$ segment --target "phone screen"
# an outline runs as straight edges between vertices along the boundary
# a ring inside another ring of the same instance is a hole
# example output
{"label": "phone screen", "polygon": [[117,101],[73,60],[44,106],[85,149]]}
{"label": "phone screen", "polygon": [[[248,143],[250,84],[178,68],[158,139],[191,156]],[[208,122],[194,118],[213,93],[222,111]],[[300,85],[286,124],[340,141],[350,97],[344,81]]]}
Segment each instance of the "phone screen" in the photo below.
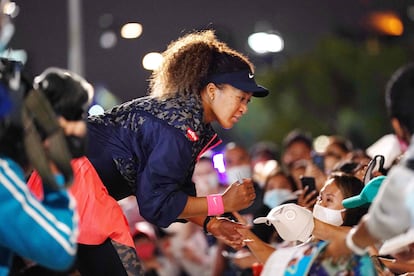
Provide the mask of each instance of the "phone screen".
{"label": "phone screen", "polygon": [[300,178],[302,185],[303,190],[307,185],[308,188],[307,193],[311,192],[315,190],[316,190],[315,178],[313,177],[304,177],[304,176]]}

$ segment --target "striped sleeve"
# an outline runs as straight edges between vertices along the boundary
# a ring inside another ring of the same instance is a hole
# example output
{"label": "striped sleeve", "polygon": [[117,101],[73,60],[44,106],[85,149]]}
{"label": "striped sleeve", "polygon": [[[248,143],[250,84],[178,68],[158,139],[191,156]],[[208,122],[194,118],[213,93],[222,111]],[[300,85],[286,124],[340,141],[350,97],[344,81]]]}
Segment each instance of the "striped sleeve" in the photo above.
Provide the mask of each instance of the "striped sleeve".
{"label": "striped sleeve", "polygon": [[29,190],[24,180],[24,176],[22,171],[18,165],[9,159],[0,159],[0,201],[2,205],[0,219],[0,244],[21,256],[32,260],[48,268],[58,270],[65,270],[71,266],[75,258],[76,253],[77,225],[77,217],[74,199],[64,190],[51,192],[41,203],[34,197]]}

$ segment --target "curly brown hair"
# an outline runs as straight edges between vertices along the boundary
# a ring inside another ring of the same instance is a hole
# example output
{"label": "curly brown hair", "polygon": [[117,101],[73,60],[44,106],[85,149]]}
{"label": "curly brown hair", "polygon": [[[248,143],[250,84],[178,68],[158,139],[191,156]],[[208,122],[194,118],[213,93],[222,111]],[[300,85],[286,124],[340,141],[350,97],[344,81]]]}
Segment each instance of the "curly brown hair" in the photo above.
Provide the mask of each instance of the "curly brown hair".
{"label": "curly brown hair", "polygon": [[153,72],[150,78],[150,82],[149,91],[151,96],[155,97],[166,98],[174,96],[178,94],[189,95],[193,94],[198,96],[202,88],[206,85],[205,81],[208,76],[219,73],[234,72],[244,70],[249,70],[253,73],[254,69],[253,65],[246,56],[232,49],[224,43],[217,39],[213,30],[193,32],[179,38],[175,41],[171,42],[167,48],[163,53],[163,61],[159,68]]}

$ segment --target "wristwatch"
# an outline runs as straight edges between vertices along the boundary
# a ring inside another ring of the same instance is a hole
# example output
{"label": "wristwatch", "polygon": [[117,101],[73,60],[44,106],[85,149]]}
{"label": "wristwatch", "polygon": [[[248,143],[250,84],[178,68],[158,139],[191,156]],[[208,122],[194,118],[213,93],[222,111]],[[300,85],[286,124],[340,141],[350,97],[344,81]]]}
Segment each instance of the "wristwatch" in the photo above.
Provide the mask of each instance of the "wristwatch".
{"label": "wristwatch", "polygon": [[210,221],[210,220],[214,218],[216,216],[207,216],[204,221],[203,226],[204,233],[208,235],[211,235],[211,233],[209,233],[207,229],[207,225]]}

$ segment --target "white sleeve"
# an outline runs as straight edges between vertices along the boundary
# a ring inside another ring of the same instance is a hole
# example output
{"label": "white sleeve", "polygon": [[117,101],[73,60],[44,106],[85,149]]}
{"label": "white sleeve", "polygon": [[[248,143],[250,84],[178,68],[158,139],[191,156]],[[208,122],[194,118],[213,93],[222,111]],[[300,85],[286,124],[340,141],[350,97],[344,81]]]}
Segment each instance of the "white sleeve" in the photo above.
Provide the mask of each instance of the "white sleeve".
{"label": "white sleeve", "polygon": [[410,187],[414,185],[414,171],[400,164],[390,170],[368,212],[368,217],[366,224],[369,231],[373,236],[380,240],[386,240],[407,231],[411,225],[411,211],[406,204],[406,198],[410,191],[414,190]]}

